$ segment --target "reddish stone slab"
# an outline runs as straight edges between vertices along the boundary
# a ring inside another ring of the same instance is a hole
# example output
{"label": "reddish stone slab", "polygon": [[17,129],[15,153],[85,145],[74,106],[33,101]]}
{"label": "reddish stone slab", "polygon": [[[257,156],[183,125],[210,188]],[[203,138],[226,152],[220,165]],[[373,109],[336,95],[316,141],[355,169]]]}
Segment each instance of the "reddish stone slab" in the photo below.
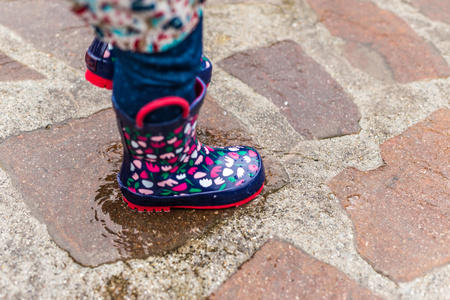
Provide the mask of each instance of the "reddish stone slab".
{"label": "reddish stone slab", "polygon": [[358,109],[351,99],[331,76],[316,62],[303,51],[299,45],[292,41],[287,40],[267,47],[237,53],[219,62],[220,67],[249,85],[257,92],[271,100],[280,110],[294,129],[307,139],[318,139],[335,137],[359,132],[360,128],[358,123],[360,116]]}
{"label": "reddish stone slab", "polygon": [[33,80],[44,79],[45,76],[34,70],[12,59],[5,54],[0,51],[0,81],[14,81],[29,80]]}
{"label": "reddish stone slab", "polygon": [[2,1],[0,8],[0,24],[1,24],[16,32],[29,42],[42,51],[49,53],[66,62],[72,67],[83,70],[85,70],[84,59],[85,52],[93,38],[93,33],[84,23],[69,10],[70,1],[60,0],[21,0],[19,1]]}
{"label": "reddish stone slab", "polygon": [[270,240],[247,262],[209,298],[214,299],[318,299],[382,299],[374,295],[370,291],[351,280],[343,273],[337,269],[325,263],[310,256],[306,253],[285,242]]}
{"label": "reddish stone slab", "polygon": [[[450,68],[447,63],[436,48],[419,37],[407,23],[390,11],[381,9],[375,4],[369,1],[347,0],[307,0],[310,5],[317,13],[321,21],[333,35],[340,37],[350,43],[359,44],[376,52],[383,58],[392,71],[394,77],[398,82],[405,83],[425,79],[441,78],[450,76]],[[349,54],[353,51],[346,51],[348,60],[364,71],[366,66]]]}
{"label": "reddish stone slab", "polygon": [[[174,209],[167,213],[139,213],[131,210],[123,203],[116,179],[121,162],[122,149],[113,111],[107,110],[85,119],[70,121],[66,124],[55,126],[49,130],[44,129],[28,133],[7,140],[0,145],[0,166],[5,167],[12,178],[14,184],[22,194],[33,215],[46,224],[50,234],[58,245],[69,252],[76,261],[84,265],[93,266],[128,258],[144,258],[151,254],[157,254],[176,248],[204,232],[223,218],[232,215],[237,209],[213,210],[180,210]],[[228,124],[233,124],[234,132],[241,132],[240,136],[235,135],[237,144],[246,144],[248,140],[239,141],[241,136],[248,138],[245,128],[239,127],[240,122],[230,114],[225,114],[211,98],[207,98],[204,112],[199,119],[199,124],[213,124],[223,131],[216,131],[210,127],[209,143],[219,144],[223,139],[221,132],[227,133]],[[268,177],[265,190],[266,194],[279,188],[279,176]],[[277,171],[278,165],[271,165],[265,161],[266,168],[282,176],[283,171]]]}
{"label": "reddish stone slab", "polygon": [[354,225],[358,251],[377,270],[397,281],[410,281],[431,269],[450,262],[450,109],[441,109],[433,114],[424,121],[412,126],[400,135],[385,142],[381,147],[381,154],[386,165],[372,171],[364,172],[351,168],[347,168],[332,180],[329,185],[349,215]]}
{"label": "reddish stone slab", "polygon": [[411,0],[410,3],[414,6],[418,8],[420,12],[428,17],[433,20],[436,20],[450,24],[450,0]]}

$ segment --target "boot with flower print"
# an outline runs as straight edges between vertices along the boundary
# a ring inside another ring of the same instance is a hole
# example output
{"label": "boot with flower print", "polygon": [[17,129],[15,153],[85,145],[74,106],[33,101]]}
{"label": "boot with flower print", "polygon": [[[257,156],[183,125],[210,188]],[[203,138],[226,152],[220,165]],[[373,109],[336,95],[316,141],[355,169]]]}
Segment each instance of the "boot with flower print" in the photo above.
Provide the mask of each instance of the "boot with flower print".
{"label": "boot with flower print", "polygon": [[[179,97],[165,97],[149,103],[138,112],[136,119],[132,119],[118,108],[113,99],[114,108],[117,116],[118,125],[124,147],[124,158],[118,177],[118,181],[123,195],[123,199],[131,209],[136,209],[140,211],[168,211],[172,208],[207,209],[216,209],[232,207],[241,205],[253,199],[261,192],[264,182],[264,167],[260,156],[255,149],[245,146],[223,147],[213,147],[204,145],[197,140],[196,129],[198,115],[205,96],[206,86],[198,77],[195,86],[197,99],[191,104]],[[168,122],[157,124],[150,124],[144,123],[145,117],[159,108],[166,106],[180,106],[183,112],[181,117]]]}

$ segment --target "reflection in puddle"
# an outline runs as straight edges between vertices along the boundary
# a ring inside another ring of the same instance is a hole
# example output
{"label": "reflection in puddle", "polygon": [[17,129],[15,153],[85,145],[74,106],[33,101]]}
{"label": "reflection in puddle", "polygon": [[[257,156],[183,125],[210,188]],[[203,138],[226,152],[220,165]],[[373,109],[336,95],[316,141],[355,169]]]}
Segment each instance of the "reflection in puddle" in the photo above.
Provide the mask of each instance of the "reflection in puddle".
{"label": "reflection in puddle", "polygon": [[[236,210],[241,209],[247,205],[236,208],[217,210],[196,210],[174,209],[167,213],[150,213],[133,211],[124,203],[116,179],[122,160],[122,146],[120,142],[115,142],[102,146],[98,153],[109,163],[111,172],[104,177],[100,179],[100,185],[96,192],[93,221],[101,223],[104,230],[102,236],[112,240],[122,259],[131,258],[144,258],[152,254],[157,254],[174,249],[184,244],[189,240],[202,234],[225,217],[233,215]],[[205,144],[218,145],[244,144],[259,148],[246,133],[239,130],[221,131],[199,128],[198,133],[199,137]],[[262,195],[266,196],[284,186],[289,180],[286,172],[279,162],[272,157],[262,152],[265,161],[266,173],[266,185],[263,191]]]}

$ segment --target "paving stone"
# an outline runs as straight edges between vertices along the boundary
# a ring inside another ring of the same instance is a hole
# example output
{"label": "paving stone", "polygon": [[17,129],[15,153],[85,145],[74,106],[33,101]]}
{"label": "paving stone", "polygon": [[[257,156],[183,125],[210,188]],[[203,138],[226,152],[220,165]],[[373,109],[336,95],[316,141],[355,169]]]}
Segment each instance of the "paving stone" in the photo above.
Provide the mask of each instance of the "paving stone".
{"label": "paving stone", "polygon": [[306,139],[319,139],[335,137],[359,132],[360,128],[358,123],[360,116],[358,109],[349,96],[329,74],[316,62],[303,51],[299,45],[292,41],[286,40],[267,47],[237,53],[219,62],[219,66],[249,85],[257,92],[271,100],[279,109],[282,114],[296,131]]}
{"label": "paving stone", "polygon": [[270,240],[247,262],[209,298],[214,299],[381,299],[373,294],[367,289],[350,280],[346,275],[337,269],[325,263],[310,256],[306,253],[285,242]]}
{"label": "paving stone", "polygon": [[363,44],[348,41],[344,47],[344,51],[345,55],[349,60],[350,64],[355,68],[361,69],[365,72],[378,80],[386,83],[390,83],[395,82],[394,75],[390,67],[384,58],[378,53],[368,46]]}
{"label": "paving stone", "polygon": [[[82,120],[73,120],[65,124],[24,134],[7,140],[0,145],[0,160],[13,179],[13,183],[22,194],[33,215],[46,224],[50,234],[58,245],[69,252],[76,261],[84,265],[93,266],[128,258],[144,258],[151,254],[158,254],[175,248],[203,233],[221,219],[232,215],[239,208],[220,210],[172,210],[168,213],[139,213],[131,210],[123,203],[116,179],[117,173],[120,167],[122,149],[113,112],[109,109]],[[250,140],[244,128],[239,127],[240,122],[230,114],[225,114],[211,98],[207,98],[205,105],[205,110],[199,120],[201,124],[209,124],[222,129],[216,132],[212,129],[203,129],[210,131],[209,141],[218,144],[225,138],[220,133],[225,132],[226,136],[234,136],[235,141],[243,144]],[[269,177],[264,193],[278,189],[285,169],[277,170],[279,163],[273,167],[266,163],[269,170],[282,175]],[[232,134],[226,134],[228,128],[234,128]],[[238,130],[241,135],[234,135]],[[246,139],[239,140],[241,136]]]}
{"label": "paving stone", "polygon": [[14,81],[29,80],[33,80],[44,79],[45,76],[34,70],[12,59],[5,54],[0,51],[0,81]]}
{"label": "paving stone", "polygon": [[364,172],[351,168],[347,168],[332,180],[329,185],[352,220],[356,234],[356,242],[359,253],[377,270],[397,281],[410,281],[431,269],[450,262],[450,151],[450,109],[440,109],[425,120],[411,127],[400,135],[385,142],[381,147],[381,154],[386,165],[372,171]]}
{"label": "paving stone", "polygon": [[2,1],[0,8],[0,23],[19,34],[28,42],[32,43],[37,49],[54,55],[58,58],[66,62],[71,66],[81,70],[85,70],[84,59],[85,52],[92,41],[93,37],[92,31],[77,17],[69,11],[69,2],[64,0],[22,0],[20,1]]}
{"label": "paving stone", "polygon": [[436,20],[450,24],[450,2],[447,0],[411,0],[410,3],[414,6],[418,8],[420,12],[428,17],[433,20]]}
{"label": "paving stone", "polygon": [[[316,12],[320,20],[333,35],[340,37],[350,43],[348,47],[352,48],[356,46],[365,47],[376,52],[384,59],[391,70],[396,81],[404,83],[425,79],[441,78],[450,76],[450,68],[436,48],[419,37],[407,23],[390,11],[381,9],[375,4],[369,1],[347,0],[307,0],[310,5]],[[365,72],[367,62],[361,63],[361,60],[350,54],[354,51],[346,50],[347,59],[359,68]]]}

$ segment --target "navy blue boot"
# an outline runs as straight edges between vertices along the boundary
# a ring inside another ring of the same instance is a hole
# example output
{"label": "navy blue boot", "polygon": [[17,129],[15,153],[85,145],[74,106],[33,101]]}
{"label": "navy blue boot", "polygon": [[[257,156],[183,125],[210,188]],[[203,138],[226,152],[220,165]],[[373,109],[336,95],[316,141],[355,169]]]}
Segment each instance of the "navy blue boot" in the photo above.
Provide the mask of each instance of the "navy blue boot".
{"label": "navy blue boot", "polygon": [[[115,56],[113,48],[107,43],[103,42],[96,37],[86,52],[85,57],[86,70],[85,75],[86,80],[96,86],[108,89],[112,89],[113,81]],[[197,74],[206,84],[208,86],[211,80],[212,74],[212,64],[206,56],[202,55],[201,60],[201,64]]]}
{"label": "navy blue boot", "polygon": [[[113,104],[117,117],[118,125],[124,147],[124,158],[118,177],[118,181],[123,195],[123,199],[131,209],[136,209],[140,211],[168,211],[172,208],[205,209],[218,209],[239,206],[255,198],[262,190],[265,176],[263,164],[260,156],[255,149],[245,146],[223,147],[212,147],[204,145],[197,140],[196,129],[198,115],[205,97],[206,86],[198,77],[195,88],[197,97],[192,104],[179,97],[166,97],[150,102],[139,111],[135,119],[131,118],[119,109],[115,103],[113,95]],[[182,110],[182,116],[168,122],[157,124],[145,124],[144,120],[146,116],[158,109],[167,106],[179,106]]]}

